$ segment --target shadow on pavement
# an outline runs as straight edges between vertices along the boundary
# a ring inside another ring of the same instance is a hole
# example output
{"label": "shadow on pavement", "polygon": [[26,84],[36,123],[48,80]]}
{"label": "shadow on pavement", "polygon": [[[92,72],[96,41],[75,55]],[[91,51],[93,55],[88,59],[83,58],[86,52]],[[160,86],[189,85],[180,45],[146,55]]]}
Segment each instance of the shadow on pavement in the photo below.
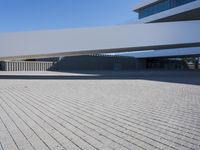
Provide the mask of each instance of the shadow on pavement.
{"label": "shadow on pavement", "polygon": [[75,71],[71,72],[54,72],[57,74],[41,74],[43,73],[35,74],[20,74],[20,73],[16,75],[14,74],[1,74],[0,72],[0,79],[7,79],[28,80],[145,80],[156,81],[174,83],[189,84],[196,85],[200,85],[200,71]]}

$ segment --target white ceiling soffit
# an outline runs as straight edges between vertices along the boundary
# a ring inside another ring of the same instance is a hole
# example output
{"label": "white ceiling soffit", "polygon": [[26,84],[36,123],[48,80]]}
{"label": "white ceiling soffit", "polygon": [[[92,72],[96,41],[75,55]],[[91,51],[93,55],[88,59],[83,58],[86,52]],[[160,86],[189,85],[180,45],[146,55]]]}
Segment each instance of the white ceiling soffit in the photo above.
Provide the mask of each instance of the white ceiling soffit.
{"label": "white ceiling soffit", "polygon": [[183,56],[200,55],[200,47],[191,47],[189,48],[180,48],[174,49],[158,50],[154,50],[144,51],[136,52],[120,53],[114,54],[117,55],[122,56],[126,56],[138,58],[146,58],[163,57],[168,57]]}
{"label": "white ceiling soffit", "polygon": [[3,60],[13,58],[39,58],[43,57],[64,56],[78,54],[92,53],[117,52],[122,52],[143,50],[160,49],[174,48],[200,46],[200,21],[186,21],[182,22],[155,23],[145,24],[138,24],[124,25],[109,27],[90,28],[78,29],[54,30],[45,31],[27,32],[5,33],[0,33],[0,60]]}

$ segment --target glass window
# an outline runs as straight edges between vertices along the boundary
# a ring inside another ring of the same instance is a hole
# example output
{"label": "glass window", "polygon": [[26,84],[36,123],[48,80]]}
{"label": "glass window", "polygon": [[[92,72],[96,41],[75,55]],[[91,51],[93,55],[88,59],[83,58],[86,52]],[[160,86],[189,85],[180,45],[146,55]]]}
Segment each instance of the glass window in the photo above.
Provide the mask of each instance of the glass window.
{"label": "glass window", "polygon": [[175,0],[175,7],[185,4],[191,2],[196,0]]}
{"label": "glass window", "polygon": [[139,19],[155,14],[169,9],[185,4],[196,0],[163,0],[159,2],[151,5],[147,7],[143,8],[138,11],[139,15]]}

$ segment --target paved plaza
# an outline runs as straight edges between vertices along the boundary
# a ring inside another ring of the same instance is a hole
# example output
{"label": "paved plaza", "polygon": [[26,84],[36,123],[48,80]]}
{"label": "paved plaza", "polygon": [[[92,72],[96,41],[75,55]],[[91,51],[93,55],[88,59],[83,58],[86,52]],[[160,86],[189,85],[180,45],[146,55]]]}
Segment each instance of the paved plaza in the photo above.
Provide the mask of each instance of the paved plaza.
{"label": "paved plaza", "polygon": [[0,72],[0,150],[100,150],[183,150],[200,150],[200,72],[150,72],[129,72],[123,73],[109,72],[100,74],[96,73],[93,74],[89,73],[80,74],[76,73],[57,73],[37,72],[33,73],[29,72]]}

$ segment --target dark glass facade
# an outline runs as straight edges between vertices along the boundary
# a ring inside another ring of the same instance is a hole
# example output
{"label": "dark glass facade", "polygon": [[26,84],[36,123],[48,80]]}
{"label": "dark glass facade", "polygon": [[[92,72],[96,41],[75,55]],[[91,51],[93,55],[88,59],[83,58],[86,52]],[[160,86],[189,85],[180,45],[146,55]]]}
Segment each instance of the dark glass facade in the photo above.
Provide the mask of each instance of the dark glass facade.
{"label": "dark glass facade", "polygon": [[140,19],[154,14],[167,10],[172,8],[177,7],[184,4],[194,1],[197,1],[195,0],[162,0],[157,3],[155,3],[144,8],[138,10],[139,16]]}

